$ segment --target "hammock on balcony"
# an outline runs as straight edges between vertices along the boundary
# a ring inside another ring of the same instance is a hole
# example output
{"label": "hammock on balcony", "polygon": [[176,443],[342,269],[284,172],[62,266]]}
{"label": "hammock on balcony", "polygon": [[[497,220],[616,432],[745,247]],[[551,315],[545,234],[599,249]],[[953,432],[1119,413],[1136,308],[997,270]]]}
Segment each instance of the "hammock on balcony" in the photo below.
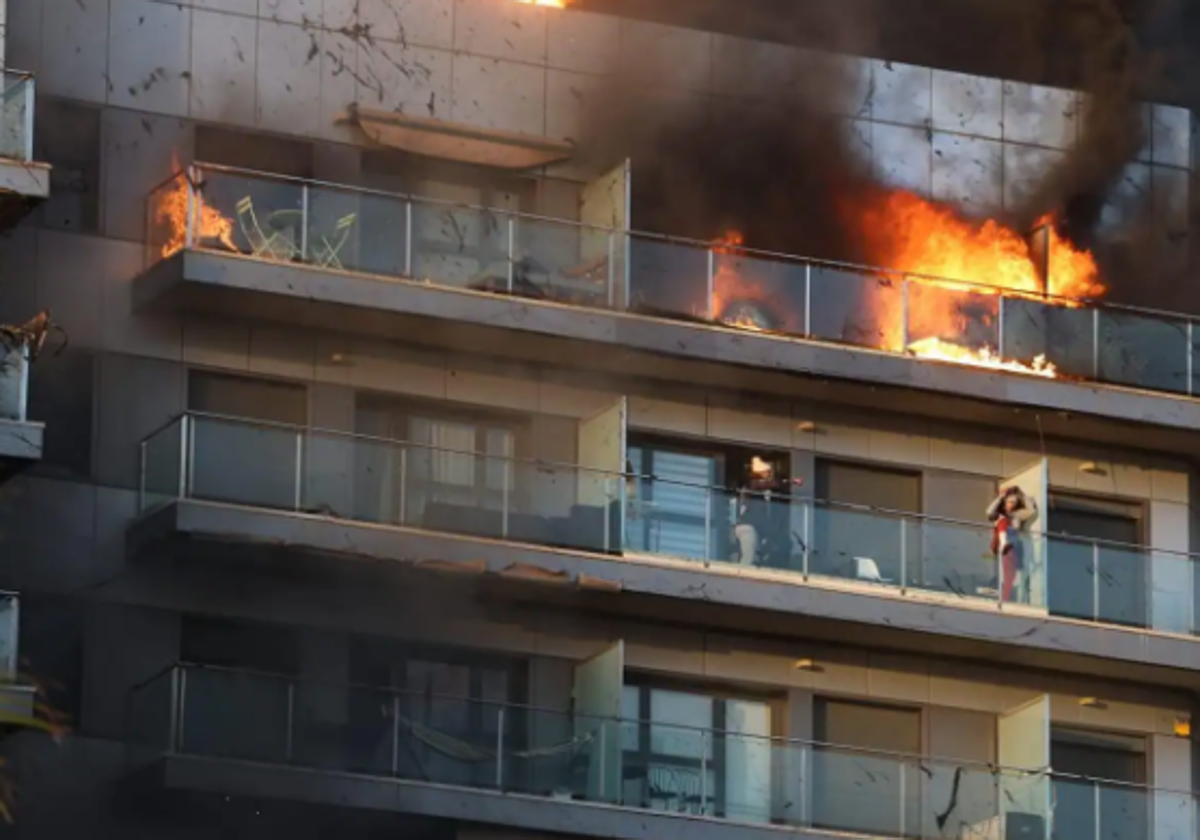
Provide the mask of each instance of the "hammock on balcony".
{"label": "hammock on balcony", "polygon": [[[465,762],[490,762],[497,758],[496,750],[477,746],[445,734],[405,717],[400,717],[399,722],[418,740],[432,749],[448,757]],[[566,742],[525,750],[504,750],[505,755],[525,759],[531,759],[572,754],[594,740],[594,733],[589,731],[578,735]]]}

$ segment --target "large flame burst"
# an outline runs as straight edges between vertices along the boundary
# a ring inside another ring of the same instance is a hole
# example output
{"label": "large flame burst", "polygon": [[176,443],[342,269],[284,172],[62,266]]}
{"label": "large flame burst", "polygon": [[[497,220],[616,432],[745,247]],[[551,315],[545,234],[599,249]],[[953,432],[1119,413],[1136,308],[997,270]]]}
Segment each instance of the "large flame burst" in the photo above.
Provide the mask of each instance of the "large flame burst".
{"label": "large flame burst", "polygon": [[[1045,260],[1040,266],[1034,239],[992,220],[970,221],[947,206],[902,190],[879,190],[869,198],[847,199],[840,211],[857,230],[871,264],[886,267],[877,274],[877,286],[864,302],[879,330],[879,348],[948,362],[1046,377],[1057,376],[1055,367],[1040,356],[1026,362],[1001,358],[994,342],[998,337],[998,295],[1048,300],[1066,307],[1078,306],[1077,299],[1095,299],[1105,294],[1093,256],[1059,237],[1048,217],[1038,222]],[[729,308],[732,301],[770,306],[769,293],[730,270],[731,261],[720,259],[742,244],[742,236],[732,231],[715,242],[714,313],[721,321],[744,329],[761,329],[762,325]]]}

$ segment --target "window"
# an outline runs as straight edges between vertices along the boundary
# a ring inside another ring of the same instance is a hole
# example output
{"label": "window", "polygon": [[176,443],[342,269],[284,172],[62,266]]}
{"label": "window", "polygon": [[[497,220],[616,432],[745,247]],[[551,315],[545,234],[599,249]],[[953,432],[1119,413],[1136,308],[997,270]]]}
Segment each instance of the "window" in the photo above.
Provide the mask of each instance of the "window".
{"label": "window", "polygon": [[[1052,614],[1142,627],[1147,625],[1147,559],[1139,548],[1144,538],[1143,507],[1139,504],[1075,494],[1056,492],[1049,497],[1048,531],[1083,538],[1079,540],[1051,538],[1049,542],[1048,585],[1049,608]],[[1106,541],[1093,544],[1090,540]]]}
{"label": "window", "polygon": [[622,739],[625,769],[625,801],[660,810],[713,815],[755,822],[771,821],[772,711],[769,701],[747,697],[728,697],[694,691],[644,685],[625,685],[622,701],[622,718],[641,723],[625,724]]}
{"label": "window", "polygon": [[[1145,792],[1129,785],[1144,785],[1146,778],[1146,746],[1143,738],[1054,726],[1051,733],[1051,764],[1058,775],[1053,782],[1055,807],[1053,837],[1057,840],[1071,840],[1075,837],[1116,837],[1137,840],[1149,836],[1149,812]],[[1091,777],[1087,781],[1074,777]]]}
{"label": "window", "polygon": [[384,523],[422,523],[431,505],[463,506],[485,511],[499,511],[518,488],[514,458],[527,421],[522,418],[488,414],[438,405],[409,404],[366,395],[360,397],[355,422],[358,433],[385,440],[408,441],[414,445],[402,446],[382,442],[356,447],[356,515]]}
{"label": "window", "polygon": [[294,509],[303,502],[303,488],[297,485],[298,431],[276,425],[253,425],[248,419],[303,427],[307,417],[307,391],[303,385],[192,370],[188,377],[188,409],[219,416],[194,419],[190,495],[210,500],[263,507]]}
{"label": "window", "polygon": [[917,762],[900,760],[894,753],[911,756],[921,754],[921,715],[920,710],[819,698],[814,704],[814,730],[817,742],[830,745],[815,747],[812,759],[814,825],[877,835],[896,835],[897,815],[906,814],[905,834],[918,837],[920,826],[921,770]]}
{"label": "window", "polygon": [[[879,583],[899,584],[905,574],[911,582],[916,569],[908,567],[907,558],[920,558],[920,529],[906,527],[903,517],[886,512],[917,513],[921,511],[922,482],[919,473],[820,459],[816,463],[815,498],[830,504],[818,504],[813,511],[810,572]],[[852,509],[848,505],[859,506],[866,509]]]}
{"label": "window", "polygon": [[627,545],[629,549],[689,558],[725,557],[725,553],[716,554],[720,547],[718,524],[727,524],[728,518],[721,520],[720,499],[709,490],[716,485],[722,470],[722,458],[710,454],[680,451],[653,445],[633,445],[628,448],[629,469],[636,475],[645,477],[636,482],[635,495],[626,524]]}
{"label": "window", "polygon": [[413,516],[420,516],[428,502],[442,502],[498,510],[503,508],[507,495],[514,491],[513,434],[509,429],[490,425],[430,419],[426,417],[412,417],[408,438],[419,446],[412,449],[410,456]]}
{"label": "window", "polygon": [[[350,645],[350,677],[355,684],[380,686],[381,691],[355,689],[351,693],[351,703],[362,720],[376,719],[379,703],[393,705],[403,724],[397,759],[400,776],[456,784],[478,785],[494,781],[494,762],[464,761],[461,756],[474,750],[495,749],[502,705],[523,701],[526,676],[522,662],[501,655],[461,650],[410,647],[394,640],[355,636]],[[518,714],[507,714],[504,721],[506,738],[522,738],[526,721]]]}

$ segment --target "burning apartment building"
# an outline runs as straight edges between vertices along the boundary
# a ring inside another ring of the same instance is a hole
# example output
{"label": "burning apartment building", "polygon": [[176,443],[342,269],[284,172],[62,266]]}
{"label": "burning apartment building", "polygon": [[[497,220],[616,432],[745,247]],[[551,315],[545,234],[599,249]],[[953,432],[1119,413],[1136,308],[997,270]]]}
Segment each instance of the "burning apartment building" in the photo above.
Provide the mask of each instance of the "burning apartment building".
{"label": "burning apartment building", "polygon": [[74,731],[60,744],[28,731],[6,737],[16,836],[235,837],[592,838],[835,836],[973,840],[1183,840],[1200,834],[1191,721],[1200,685],[1200,580],[1196,568],[1200,400],[1192,213],[1194,120],[1162,33],[1187,27],[1128,4],[880,4],[464,0],[40,0],[7,8],[5,56],[25,98],[4,99],[0,168],[8,231],[0,246],[0,324],[47,312],[71,335],[69,350],[31,362],[27,340],[7,346],[0,381],[0,584],[7,595],[5,703],[70,714]]}

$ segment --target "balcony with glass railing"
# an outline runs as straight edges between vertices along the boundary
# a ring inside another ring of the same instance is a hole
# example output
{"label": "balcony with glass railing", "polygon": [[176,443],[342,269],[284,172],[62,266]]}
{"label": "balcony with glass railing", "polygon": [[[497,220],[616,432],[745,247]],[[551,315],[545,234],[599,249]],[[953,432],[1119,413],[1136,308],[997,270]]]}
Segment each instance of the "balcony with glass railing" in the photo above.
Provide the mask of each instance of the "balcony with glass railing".
{"label": "balcony with glass railing", "polygon": [[40,460],[43,449],[43,424],[31,421],[27,415],[30,358],[27,343],[0,334],[0,482],[9,474],[28,464]]}
{"label": "balcony with glass railing", "polygon": [[1101,624],[1187,634],[1194,631],[1195,559],[1188,554],[1056,534],[1025,534],[1023,575],[1008,580],[991,548],[993,526],[784,495],[758,499],[762,549],[751,566],[740,562],[735,544],[735,491],[542,461],[498,457],[355,434],[191,413],[150,435],[140,446],[140,508],[145,514],[177,499],[213,502],[608,555],[642,563],[692,565],[768,578],[782,584],[801,583],[1020,614],[1051,615]]}
{"label": "balcony with glass railing", "polygon": [[21,725],[35,716],[35,706],[36,688],[18,671],[19,645],[19,616],[20,596],[15,592],[0,592],[0,723],[16,724]]}
{"label": "balcony with glass railing", "polygon": [[626,311],[659,318],[704,324],[782,340],[820,342],[1048,379],[1083,380],[1175,395],[1200,395],[1200,337],[1190,316],[1022,292],[1000,292],[996,287],[729,246],[598,227],[493,208],[461,205],[373,190],[195,164],[153,191],[147,200],[147,266],[187,249],[451,288],[508,295],[584,308]]}
{"label": "balcony with glass railing", "polygon": [[0,186],[6,191],[25,198],[45,198],[49,193],[49,165],[35,162],[34,144],[35,84],[33,74],[12,70],[3,70],[3,93],[0,99]]}
{"label": "balcony with glass railing", "polygon": [[[709,819],[736,825],[884,837],[1058,840],[1183,840],[1196,837],[1196,804],[1192,794],[1053,773],[1051,767],[1022,769],[874,751],[741,731],[692,727],[673,720],[630,720],[368,686],[339,684],[180,664],[133,688],[126,709],[131,770],[179,758],[325,772],[408,783],[519,797],[527,810],[543,800],[651,814],[658,818]],[[229,786],[236,774],[215,772]]]}

